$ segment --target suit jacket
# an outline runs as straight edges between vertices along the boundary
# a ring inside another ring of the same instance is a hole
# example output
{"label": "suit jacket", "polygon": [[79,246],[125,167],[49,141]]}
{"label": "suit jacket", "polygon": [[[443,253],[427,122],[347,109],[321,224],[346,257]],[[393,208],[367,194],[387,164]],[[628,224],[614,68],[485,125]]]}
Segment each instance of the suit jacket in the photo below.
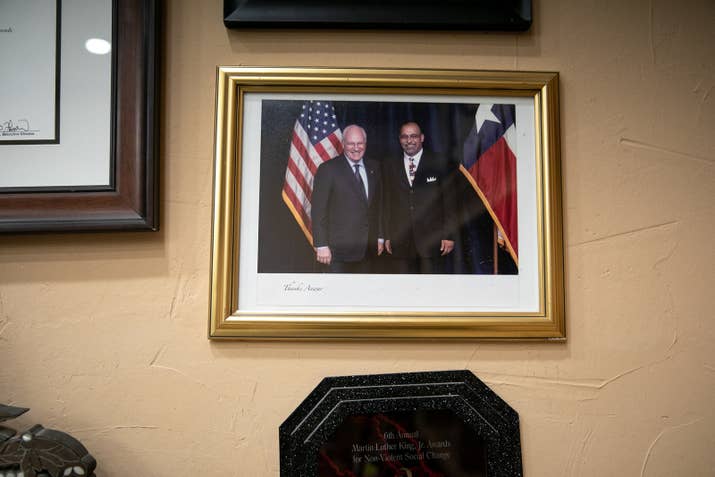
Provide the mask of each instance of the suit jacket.
{"label": "suit jacket", "polygon": [[[385,214],[385,239],[391,240],[393,256],[399,258],[414,258],[418,256],[425,258],[440,256],[441,239],[454,240],[457,212],[455,181],[455,169],[428,152],[424,150],[411,187],[405,171],[403,156],[386,160],[383,169],[384,174]],[[409,244],[412,239],[415,245],[411,254]]]}
{"label": "suit jacket", "polygon": [[343,155],[321,164],[316,172],[311,204],[311,216],[314,247],[330,246],[333,261],[353,262],[362,260],[368,255],[376,254],[377,240],[382,234],[382,180],[379,165],[375,162],[363,159],[368,185],[368,200],[355,177],[354,170]]}

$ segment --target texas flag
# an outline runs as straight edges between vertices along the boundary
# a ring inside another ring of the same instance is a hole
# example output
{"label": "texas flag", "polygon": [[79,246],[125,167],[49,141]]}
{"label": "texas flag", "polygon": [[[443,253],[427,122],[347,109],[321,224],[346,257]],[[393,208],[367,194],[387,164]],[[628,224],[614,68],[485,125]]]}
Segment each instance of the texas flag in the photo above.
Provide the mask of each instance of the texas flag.
{"label": "texas flag", "polygon": [[516,129],[514,104],[478,104],[474,123],[464,143],[463,158],[460,170],[469,181],[491,215],[508,251],[518,267],[518,229],[516,167]]}

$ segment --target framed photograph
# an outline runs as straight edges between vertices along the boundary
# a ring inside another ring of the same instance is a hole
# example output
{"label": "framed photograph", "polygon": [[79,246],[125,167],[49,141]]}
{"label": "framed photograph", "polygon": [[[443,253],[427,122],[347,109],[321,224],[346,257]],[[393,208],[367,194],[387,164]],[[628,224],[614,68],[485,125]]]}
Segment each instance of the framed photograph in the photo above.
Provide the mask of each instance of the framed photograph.
{"label": "framed photograph", "polygon": [[209,334],[210,338],[273,339],[393,339],[412,338],[565,339],[557,73],[450,70],[219,67],[217,82],[216,140]]}
{"label": "framed photograph", "polygon": [[224,24],[229,28],[351,28],[369,29],[380,28],[407,29],[527,31],[532,23],[531,0],[451,0],[447,2],[435,2],[431,0],[413,0],[408,3],[403,0],[382,0],[377,9],[375,3],[356,0],[343,0],[336,2],[325,0],[307,0],[297,3],[292,0],[224,0]]}
{"label": "framed photograph", "polygon": [[158,230],[157,117],[157,54],[158,2],[154,0],[86,0],[35,2],[9,0],[0,4],[0,59],[11,66],[4,77],[0,95],[3,106],[0,116],[0,232],[107,230]]}

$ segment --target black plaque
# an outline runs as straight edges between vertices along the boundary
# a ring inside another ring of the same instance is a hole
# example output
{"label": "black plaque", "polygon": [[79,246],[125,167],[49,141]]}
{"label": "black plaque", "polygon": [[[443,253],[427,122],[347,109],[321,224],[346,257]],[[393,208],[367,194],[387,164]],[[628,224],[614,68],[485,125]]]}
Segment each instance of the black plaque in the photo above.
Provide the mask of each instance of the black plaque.
{"label": "black plaque", "polygon": [[346,418],[320,448],[318,460],[318,477],[353,474],[357,476],[391,477],[395,475],[410,475],[414,477],[441,475],[453,477],[477,477],[486,476],[486,446],[484,440],[470,427],[450,410],[423,410],[352,415]]}
{"label": "black plaque", "polygon": [[518,414],[469,371],[447,371],[441,372],[409,373],[325,378],[280,427],[281,477],[330,477],[339,476],[362,477],[517,477],[522,475]]}
{"label": "black plaque", "polygon": [[368,29],[373,28],[412,29],[524,31],[528,30],[532,21],[531,0],[451,0],[438,2],[433,0],[342,0],[337,2],[324,0],[306,0],[298,2],[294,0],[224,0],[224,24],[229,28],[355,28]]}

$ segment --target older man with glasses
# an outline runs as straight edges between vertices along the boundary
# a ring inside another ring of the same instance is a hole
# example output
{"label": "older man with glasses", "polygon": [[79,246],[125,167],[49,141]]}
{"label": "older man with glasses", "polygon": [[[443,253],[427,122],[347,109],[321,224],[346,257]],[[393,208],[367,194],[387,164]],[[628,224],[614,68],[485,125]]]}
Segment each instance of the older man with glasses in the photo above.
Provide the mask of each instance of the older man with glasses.
{"label": "older man with glasses", "polygon": [[312,228],[317,261],[327,266],[329,271],[335,273],[370,273],[372,269],[372,259],[383,251],[382,228],[382,185],[379,164],[364,158],[367,142],[367,134],[361,126],[349,125],[343,129],[343,157],[337,157],[320,165],[315,176],[311,212]]}

